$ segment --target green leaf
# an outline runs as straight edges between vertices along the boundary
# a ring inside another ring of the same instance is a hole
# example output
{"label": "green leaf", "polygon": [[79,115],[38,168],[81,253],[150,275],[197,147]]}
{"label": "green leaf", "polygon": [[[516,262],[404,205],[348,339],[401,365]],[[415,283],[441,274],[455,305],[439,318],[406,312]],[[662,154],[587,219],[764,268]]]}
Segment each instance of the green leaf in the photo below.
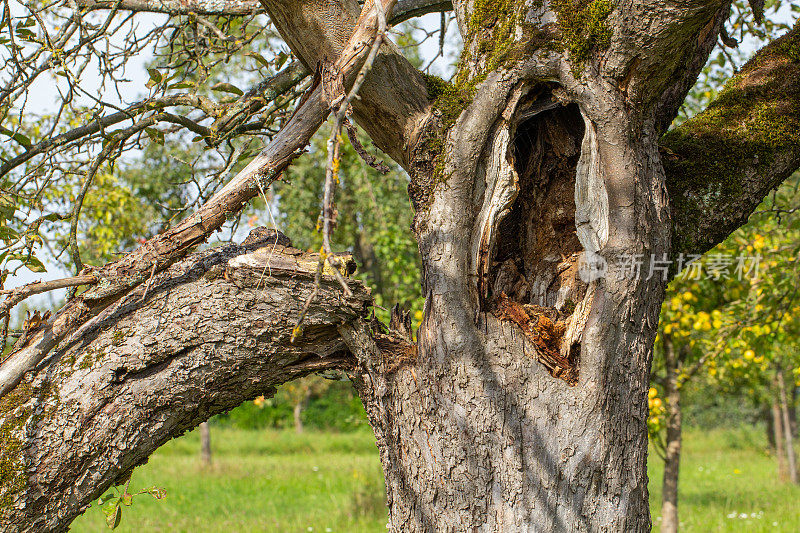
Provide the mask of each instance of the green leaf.
{"label": "green leaf", "polygon": [[16,211],[16,205],[0,197],[0,220],[8,220],[12,219]]}
{"label": "green leaf", "polygon": [[149,137],[151,141],[155,143],[160,145],[164,145],[164,133],[156,128],[145,128],[145,131]]}
{"label": "green leaf", "polygon": [[8,136],[27,149],[31,148],[31,142],[29,138],[25,135],[19,132],[14,133],[6,128],[0,126],[0,133]]}
{"label": "green leaf", "polygon": [[33,272],[38,273],[46,272],[46,268],[39,259],[32,255],[31,255],[25,263],[25,265],[29,270]]}
{"label": "green leaf", "polygon": [[122,508],[118,505],[116,505],[112,514],[107,515],[106,523],[110,529],[115,529],[120,524],[122,513]]}
{"label": "green leaf", "polygon": [[6,241],[10,241],[15,240],[19,238],[19,234],[13,229],[3,224],[4,225],[0,225],[0,240]]}
{"label": "green leaf", "polygon": [[192,88],[196,87],[196,83],[189,81],[181,81],[176,83],[168,85],[168,89],[183,89]]}
{"label": "green leaf", "polygon": [[33,32],[26,28],[18,28],[15,33],[21,38],[23,39],[30,40],[31,38],[35,38],[35,34]]}
{"label": "green leaf", "polygon": [[146,489],[144,491],[152,496],[157,499],[164,499],[167,495],[165,488],[154,486]]}
{"label": "green leaf", "polygon": [[260,53],[254,52],[250,51],[252,52],[247,52],[245,55],[253,58],[257,60],[262,66],[266,67],[270,67],[270,62],[264,58]]}
{"label": "green leaf", "polygon": [[277,57],[276,60],[276,68],[279,69],[284,65],[287,60],[289,56],[284,52],[280,52]]}
{"label": "green leaf", "polygon": [[220,82],[222,83],[218,83],[211,87],[212,90],[222,92],[232,93],[240,96],[244,94],[242,90],[232,84],[228,83]]}
{"label": "green leaf", "polygon": [[163,80],[163,75],[158,69],[154,68],[148,68],[147,71],[150,77],[146,85],[149,89],[159,83]]}

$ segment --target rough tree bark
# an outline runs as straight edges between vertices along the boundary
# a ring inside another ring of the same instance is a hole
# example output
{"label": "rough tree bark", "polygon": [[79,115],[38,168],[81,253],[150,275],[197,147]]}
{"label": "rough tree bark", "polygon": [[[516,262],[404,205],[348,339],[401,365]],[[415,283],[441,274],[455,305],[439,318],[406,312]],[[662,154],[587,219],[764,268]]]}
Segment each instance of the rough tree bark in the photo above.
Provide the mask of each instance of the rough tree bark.
{"label": "rough tree bark", "polygon": [[50,364],[32,373],[0,402],[2,447],[0,507],[5,531],[60,531],[115,481],[124,480],[131,469],[142,462],[160,445],[214,415],[240,404],[243,398],[274,394],[277,384],[320,370],[352,367],[351,358],[336,328],[363,317],[370,293],[359,283],[350,282],[353,298],[343,298],[337,283],[325,275],[319,295],[306,315],[304,333],[296,343],[289,342],[295,321],[312,288],[317,259],[298,252],[268,245],[257,250],[233,246],[192,255],[155,278],[148,292],[144,285],[108,309],[79,336],[60,345]]}
{"label": "rough tree bark", "polygon": [[[343,367],[351,374],[374,429],[386,479],[390,527],[397,531],[648,531],[646,398],[652,347],[666,280],[647,274],[647,258],[706,250],[740,225],[768,191],[800,165],[800,119],[798,30],[768,47],[741,72],[710,110],[663,136],[714,44],[730,2],[539,0],[487,2],[452,2],[465,45],[455,85],[421,75],[390,45],[384,46],[354,106],[354,117],[380,147],[408,170],[423,272],[425,311],[416,346],[363,320],[367,291],[353,283],[354,298],[344,299],[327,280],[298,344],[287,343],[292,324],[311,285],[298,269],[294,278],[266,268],[265,251],[245,274],[236,248],[192,256],[159,275],[149,294],[133,283],[116,293],[108,311],[66,339],[0,403],[3,449],[0,511],[12,530],[63,529],[87,504],[169,438],[242,401],[270,391],[276,384],[320,368]],[[307,69],[328,65],[350,50],[360,8],[354,0],[261,0],[272,21]],[[641,276],[581,275],[581,260],[601,265],[640,255],[646,260]],[[203,278],[209,261],[229,274],[226,278]],[[137,269],[147,274],[152,261]]]}

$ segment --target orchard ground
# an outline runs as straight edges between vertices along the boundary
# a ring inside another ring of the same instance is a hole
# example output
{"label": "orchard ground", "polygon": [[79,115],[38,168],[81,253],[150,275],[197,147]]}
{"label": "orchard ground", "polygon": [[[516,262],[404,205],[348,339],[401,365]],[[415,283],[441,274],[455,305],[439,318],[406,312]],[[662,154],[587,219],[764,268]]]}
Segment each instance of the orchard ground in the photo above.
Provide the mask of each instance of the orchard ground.
{"label": "orchard ground", "polygon": [[[136,496],[131,507],[125,507],[119,532],[163,531],[168,532],[383,532],[386,521],[382,476],[372,433],[366,428],[344,433],[309,431],[297,436],[293,430],[246,430],[212,425],[213,464],[207,467],[201,463],[199,437],[196,431],[166,444],[151,457],[150,462],[136,470],[129,485],[131,493],[155,484],[168,490],[168,498],[158,501],[147,495]],[[683,532],[793,532],[800,531],[800,487],[778,482],[776,460],[767,453],[763,429],[748,425],[737,429],[686,430],[680,485],[680,515]],[[651,506],[655,529],[659,520],[662,461],[651,451],[649,466]],[[96,504],[73,524],[72,532],[108,531],[103,514]]]}

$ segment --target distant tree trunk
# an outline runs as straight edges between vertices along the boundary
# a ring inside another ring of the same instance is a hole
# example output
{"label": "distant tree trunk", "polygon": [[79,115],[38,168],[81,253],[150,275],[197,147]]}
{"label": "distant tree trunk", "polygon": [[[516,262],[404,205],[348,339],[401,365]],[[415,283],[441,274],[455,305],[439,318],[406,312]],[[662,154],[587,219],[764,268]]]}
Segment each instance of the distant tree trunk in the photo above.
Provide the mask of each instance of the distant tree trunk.
{"label": "distant tree trunk", "polygon": [[211,465],[212,455],[210,436],[210,430],[207,422],[204,422],[199,425],[199,430],[201,442],[201,458],[204,465]]}
{"label": "distant tree trunk", "polygon": [[787,394],[783,372],[783,368],[779,368],[777,372],[777,381],[783,429],[787,459],[789,478],[793,484],[799,484],[800,480],[798,477],[797,460],[793,442],[793,438],[790,419]]}
{"label": "distant tree trunk", "polygon": [[791,388],[791,400],[789,403],[789,409],[790,425],[794,439],[797,439],[798,436],[797,405],[798,387],[794,385]]}
{"label": "distant tree trunk", "polygon": [[787,481],[789,478],[789,474],[786,451],[781,410],[778,398],[773,395],[771,406],[771,413],[775,454],[778,464],[778,476],[781,481]]}
{"label": "distant tree trunk", "polygon": [[386,289],[381,270],[378,264],[378,259],[374,251],[374,247],[365,233],[361,232],[358,237],[354,240],[354,257],[359,265],[359,272],[369,274],[371,283],[371,287],[375,292],[380,293]]}
{"label": "distant tree trunk", "polygon": [[763,405],[761,411],[761,416],[765,424],[766,436],[769,448],[772,450],[776,450],[775,427],[775,421],[772,407],[774,403],[773,401],[768,405]]}
{"label": "distant tree trunk", "polygon": [[662,503],[661,516],[662,514],[661,533],[674,533],[678,531],[678,489],[680,458],[682,442],[682,417],[680,401],[681,395],[678,380],[678,360],[671,337],[671,336],[664,334],[664,345],[666,376],[665,382],[666,394],[666,407],[667,417],[665,461],[663,482]]}
{"label": "distant tree trunk", "polygon": [[304,431],[304,427],[302,419],[302,413],[305,409],[310,399],[311,393],[309,388],[304,394],[297,402],[294,407],[293,412],[295,431],[298,434],[302,434]]}

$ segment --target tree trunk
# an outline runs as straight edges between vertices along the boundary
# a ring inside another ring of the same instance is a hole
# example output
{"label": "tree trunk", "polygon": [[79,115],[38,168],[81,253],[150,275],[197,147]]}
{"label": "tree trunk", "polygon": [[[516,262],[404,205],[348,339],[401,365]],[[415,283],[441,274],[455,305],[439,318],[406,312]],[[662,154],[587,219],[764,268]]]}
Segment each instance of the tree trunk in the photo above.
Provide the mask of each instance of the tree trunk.
{"label": "tree trunk", "polygon": [[798,438],[797,402],[798,392],[798,388],[792,381],[791,393],[791,397],[789,403],[789,412],[790,424],[793,437],[796,439]]}
{"label": "tree trunk", "polygon": [[661,515],[662,519],[660,528],[662,533],[676,533],[679,527],[678,512],[678,493],[679,471],[682,440],[682,430],[681,393],[678,381],[678,360],[671,337],[665,333],[664,338],[664,346],[666,377],[666,410],[667,414],[666,427],[666,442]]}
{"label": "tree trunk", "polygon": [[199,431],[201,443],[201,459],[204,465],[209,466],[212,460],[212,454],[210,434],[210,430],[208,422],[202,422],[199,426]]}
{"label": "tree trunk", "polygon": [[800,479],[798,476],[797,461],[796,453],[794,447],[788,405],[788,399],[782,367],[777,369],[777,379],[780,407],[787,459],[789,479],[793,484],[800,484]]}
{"label": "tree trunk", "polygon": [[[415,226],[425,269],[426,312],[420,329],[418,362],[384,378],[376,371],[358,387],[378,439],[387,483],[391,526],[402,531],[650,531],[646,468],[646,401],[651,350],[665,283],[659,276],[611,276],[583,281],[579,267],[585,251],[613,263],[630,254],[661,257],[669,248],[667,203],[654,133],[611,99],[596,101],[596,106],[555,106],[533,118],[505,120],[501,117],[526,116],[551,101],[547,89],[526,95],[514,78],[489,77],[450,134],[444,183],[434,191],[428,208],[419,205]],[[478,182],[477,193],[465,184]]]}
{"label": "tree trunk", "polygon": [[[701,117],[673,130],[662,161],[658,144],[713,47],[730,2],[690,2],[684,6],[649,1],[618,3],[588,2],[453,3],[465,45],[456,85],[422,77],[390,44],[384,47],[353,105],[353,115],[381,148],[409,171],[426,301],[417,346],[363,320],[370,295],[360,284],[349,282],[355,296],[346,299],[327,276],[306,317],[301,337],[290,343],[296,319],[312,291],[316,259],[271,249],[242,256],[238,247],[193,256],[156,275],[151,289],[141,282],[201,241],[255,192],[251,174],[245,173],[224,189],[208,220],[201,212],[178,229],[150,241],[139,255],[155,254],[158,261],[123,260],[105,270],[114,286],[92,289],[92,307],[70,304],[75,318],[37,333],[28,354],[38,367],[20,366],[12,377],[25,379],[0,401],[0,433],[3,437],[0,513],[11,531],[64,530],[79,512],[164,442],[216,414],[314,370],[342,368],[351,373],[374,429],[386,479],[390,529],[397,531],[650,531],[647,482],[647,389],[653,342],[666,281],[647,267],[671,252],[701,253],[741,224],[770,188],[800,165],[797,139],[762,141],[764,103],[709,113],[729,121],[721,126]],[[356,1],[262,0],[274,25],[306,67],[321,72],[323,80],[291,121],[299,129],[284,134],[269,176],[286,166],[327,109],[334,57],[348,87],[373,33],[355,25],[359,7]],[[796,102],[794,50],[784,39],[743,70],[725,94],[729,104],[768,94]],[[796,105],[776,105],[768,120],[782,121],[780,132],[797,131]],[[96,320],[84,321],[103,304],[108,305]],[[769,154],[741,148],[769,146]]]}
{"label": "tree trunk", "polygon": [[772,401],[769,406],[763,406],[761,410],[761,417],[765,425],[766,437],[770,450],[776,450],[775,429],[774,414],[772,409],[773,403]]}
{"label": "tree trunk", "polygon": [[[780,480],[785,481],[789,480],[789,471],[787,461],[787,455],[786,451],[782,417],[780,402],[777,395],[773,395],[771,405],[772,427],[774,432],[773,437],[775,444],[775,454],[778,465],[778,476]],[[777,377],[776,380],[776,389],[777,387]]]}

